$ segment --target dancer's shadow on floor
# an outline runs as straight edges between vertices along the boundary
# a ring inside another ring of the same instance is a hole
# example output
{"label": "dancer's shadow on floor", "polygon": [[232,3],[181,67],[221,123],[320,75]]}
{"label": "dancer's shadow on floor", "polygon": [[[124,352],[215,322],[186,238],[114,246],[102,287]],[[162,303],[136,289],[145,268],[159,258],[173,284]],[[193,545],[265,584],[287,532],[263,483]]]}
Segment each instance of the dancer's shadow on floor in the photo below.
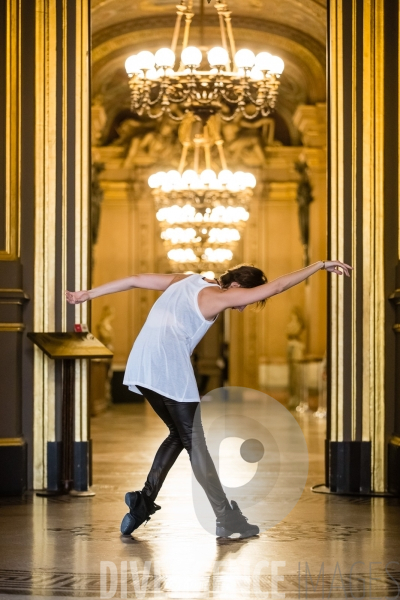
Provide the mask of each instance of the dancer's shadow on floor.
{"label": "dancer's shadow on floor", "polygon": [[238,538],[234,539],[226,538],[216,538],[217,555],[216,560],[222,560],[231,554],[238,552],[244,545],[248,544],[253,543],[260,539],[259,535],[248,538]]}
{"label": "dancer's shadow on floor", "polygon": [[147,541],[140,538],[141,537],[136,537],[132,535],[120,535],[120,540],[122,544],[124,544],[128,546],[136,545],[136,546],[140,545],[140,546],[145,552],[146,548],[151,548],[151,544]]}

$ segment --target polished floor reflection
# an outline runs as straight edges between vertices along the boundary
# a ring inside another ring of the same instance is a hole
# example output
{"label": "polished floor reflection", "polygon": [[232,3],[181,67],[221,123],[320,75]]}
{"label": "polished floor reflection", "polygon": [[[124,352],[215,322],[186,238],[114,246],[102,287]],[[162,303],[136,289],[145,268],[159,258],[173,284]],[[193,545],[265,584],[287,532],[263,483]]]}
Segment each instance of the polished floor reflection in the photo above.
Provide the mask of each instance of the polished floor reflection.
{"label": "polished floor reflection", "polygon": [[94,498],[74,498],[67,496],[44,498],[29,494],[22,499],[0,499],[0,598],[13,597],[147,598],[218,599],[355,597],[359,598],[398,597],[400,593],[400,500],[392,498],[365,498],[315,494],[309,488],[323,481],[323,447],[326,423],[307,414],[296,416],[306,438],[309,454],[309,471],[307,484],[298,503],[282,521],[255,538],[241,541],[217,539],[202,528],[196,518],[192,502],[191,471],[187,454],[183,452],[167,478],[158,500],[162,508],[146,525],[137,530],[132,538],[119,536],[119,523],[125,511],[123,501],[124,491],[141,487],[157,446],[165,435],[165,427],[147,404],[121,405],[92,420],[92,434],[94,446]]}

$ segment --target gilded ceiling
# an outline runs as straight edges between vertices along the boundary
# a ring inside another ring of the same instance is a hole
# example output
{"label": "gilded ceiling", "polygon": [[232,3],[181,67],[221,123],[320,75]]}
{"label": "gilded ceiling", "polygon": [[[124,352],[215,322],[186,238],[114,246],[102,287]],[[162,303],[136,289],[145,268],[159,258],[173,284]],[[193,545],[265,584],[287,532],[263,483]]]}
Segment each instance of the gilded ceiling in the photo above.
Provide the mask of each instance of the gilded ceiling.
{"label": "gilded ceiling", "polygon": [[[241,16],[252,17],[283,24],[303,32],[313,37],[321,43],[325,44],[326,16],[326,0],[229,0],[228,4],[233,13],[233,24],[238,24]],[[177,1],[165,0],[92,0],[92,21],[93,33],[97,34],[101,29],[140,17],[156,17],[161,15],[174,14]],[[212,1],[205,9],[208,13],[212,14],[214,10]],[[194,7],[199,6],[199,0],[195,0]]]}
{"label": "gilded ceiling", "polygon": [[[229,7],[232,11],[232,22],[237,48],[249,46],[255,52],[266,50],[279,55],[285,62],[285,70],[283,74],[277,109],[291,131],[292,143],[298,143],[291,117],[299,104],[312,104],[325,101],[326,92],[325,73],[325,62],[326,0],[228,0]],[[177,0],[92,0],[92,88],[94,97],[101,97],[110,123],[121,110],[129,111],[129,89],[124,66],[125,59],[130,55],[144,49],[154,51],[171,43]],[[213,0],[208,6],[205,2],[204,29],[207,45],[220,45],[218,22]],[[200,0],[194,0],[195,17],[192,24],[190,42],[195,45],[199,45],[199,14]]]}

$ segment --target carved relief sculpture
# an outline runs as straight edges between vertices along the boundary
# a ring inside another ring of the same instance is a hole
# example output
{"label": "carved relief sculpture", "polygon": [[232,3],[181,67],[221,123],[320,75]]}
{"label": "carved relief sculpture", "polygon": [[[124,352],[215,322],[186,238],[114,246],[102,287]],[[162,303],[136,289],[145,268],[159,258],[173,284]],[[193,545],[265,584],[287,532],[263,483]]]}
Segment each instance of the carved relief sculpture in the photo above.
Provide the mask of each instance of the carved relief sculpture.
{"label": "carved relief sculpture", "polygon": [[308,172],[308,165],[304,157],[302,155],[299,160],[295,162],[295,169],[300,175],[298,186],[296,199],[298,204],[298,215],[301,240],[303,247],[303,263],[304,267],[309,266],[309,206],[313,200],[312,188]]}

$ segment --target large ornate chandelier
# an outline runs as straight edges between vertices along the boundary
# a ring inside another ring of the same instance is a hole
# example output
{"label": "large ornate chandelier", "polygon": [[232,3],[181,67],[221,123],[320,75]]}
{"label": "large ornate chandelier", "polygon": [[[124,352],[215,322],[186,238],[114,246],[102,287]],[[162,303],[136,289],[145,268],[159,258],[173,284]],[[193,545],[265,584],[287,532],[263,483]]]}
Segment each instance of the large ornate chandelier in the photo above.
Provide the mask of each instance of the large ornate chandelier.
{"label": "large ornate chandelier", "polygon": [[[232,258],[243,229],[249,217],[249,204],[256,181],[253,174],[240,171],[233,173],[228,169],[223,149],[223,141],[215,136],[217,128],[213,128],[215,117],[202,128],[201,133],[196,133],[190,143],[184,140],[179,170],[161,171],[150,175],[148,182],[153,194],[157,211],[156,216],[161,228],[161,235],[167,250],[167,254],[174,267],[182,270],[221,271]],[[222,169],[218,172],[211,168],[212,149],[216,149]],[[193,151],[193,168],[184,170],[190,150]]]}
{"label": "large ornate chandelier", "polygon": [[[145,115],[155,119],[159,118],[165,113],[174,119],[180,121],[188,111],[194,112],[206,121],[214,112],[221,111],[223,120],[230,121],[239,113],[249,119],[268,115],[275,104],[279,85],[279,78],[284,68],[284,63],[281,58],[264,51],[256,55],[249,49],[236,50],[231,21],[231,15],[226,2],[215,1],[215,6],[218,14],[221,37],[221,46],[208,49],[201,44],[201,48],[188,45],[191,22],[194,16],[192,0],[182,0],[177,7],[177,17],[171,47],[159,49],[156,53],[144,50],[126,60],[125,67],[130,79],[132,111],[139,115]],[[176,56],[181,22],[185,16],[185,24],[180,57]],[[201,16],[203,13],[203,0],[201,0]]]}

